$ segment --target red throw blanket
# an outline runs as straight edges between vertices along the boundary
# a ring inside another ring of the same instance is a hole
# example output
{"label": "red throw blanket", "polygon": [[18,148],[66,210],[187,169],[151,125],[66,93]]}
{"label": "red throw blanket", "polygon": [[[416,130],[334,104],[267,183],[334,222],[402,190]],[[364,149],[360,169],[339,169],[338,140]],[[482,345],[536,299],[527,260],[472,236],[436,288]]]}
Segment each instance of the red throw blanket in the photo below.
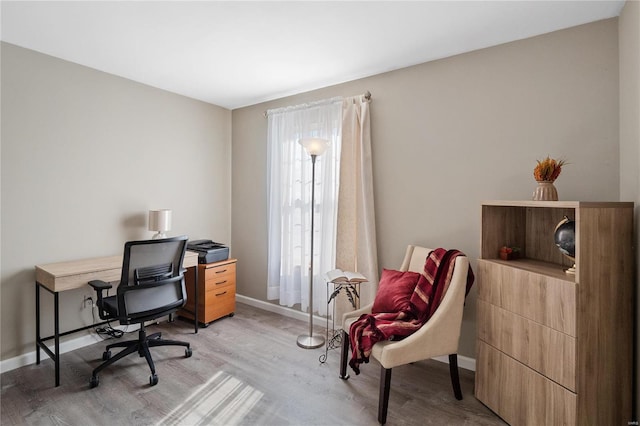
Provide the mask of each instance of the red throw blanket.
{"label": "red throw blanket", "polygon": [[[446,250],[442,248],[438,248],[429,253],[424,266],[424,274],[420,278],[411,297],[409,310],[400,312],[364,314],[350,326],[349,335],[352,352],[352,357],[349,364],[356,374],[360,373],[359,367],[361,363],[368,363],[372,348],[375,343],[386,340],[399,340],[417,331],[434,314],[450,284],[456,258],[464,253],[457,250]],[[474,274],[469,266],[466,288],[467,295],[474,281]]]}

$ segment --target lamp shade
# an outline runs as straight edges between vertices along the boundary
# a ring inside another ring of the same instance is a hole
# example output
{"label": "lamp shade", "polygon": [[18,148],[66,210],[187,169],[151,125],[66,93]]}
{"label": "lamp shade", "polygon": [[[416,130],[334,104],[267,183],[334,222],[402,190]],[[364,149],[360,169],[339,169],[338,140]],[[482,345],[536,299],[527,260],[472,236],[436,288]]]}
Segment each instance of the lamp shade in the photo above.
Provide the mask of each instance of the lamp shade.
{"label": "lamp shade", "polygon": [[148,229],[151,231],[156,231],[157,233],[153,238],[163,238],[165,232],[171,230],[171,219],[172,211],[169,209],[163,209],[159,210],[149,210],[149,222]]}
{"label": "lamp shade", "polygon": [[300,139],[298,142],[302,145],[309,155],[316,156],[322,155],[326,150],[329,145],[329,141],[324,139],[318,138],[308,138],[304,139]]}

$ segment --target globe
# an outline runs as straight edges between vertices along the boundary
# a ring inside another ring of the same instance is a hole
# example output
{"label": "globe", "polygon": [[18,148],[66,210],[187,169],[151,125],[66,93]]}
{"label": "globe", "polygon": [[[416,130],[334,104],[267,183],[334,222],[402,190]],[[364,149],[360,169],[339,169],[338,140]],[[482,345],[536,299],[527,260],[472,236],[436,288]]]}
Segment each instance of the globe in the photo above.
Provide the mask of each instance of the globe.
{"label": "globe", "polygon": [[554,234],[554,242],[563,254],[572,258],[575,258],[575,221],[571,220],[566,216],[564,216],[563,220],[556,226]]}
{"label": "globe", "polygon": [[[563,220],[558,223],[554,232],[554,241],[561,253],[568,257],[571,261],[575,262],[575,221],[571,220],[566,216],[564,216]],[[575,263],[573,267],[566,271],[568,273],[575,273]]]}

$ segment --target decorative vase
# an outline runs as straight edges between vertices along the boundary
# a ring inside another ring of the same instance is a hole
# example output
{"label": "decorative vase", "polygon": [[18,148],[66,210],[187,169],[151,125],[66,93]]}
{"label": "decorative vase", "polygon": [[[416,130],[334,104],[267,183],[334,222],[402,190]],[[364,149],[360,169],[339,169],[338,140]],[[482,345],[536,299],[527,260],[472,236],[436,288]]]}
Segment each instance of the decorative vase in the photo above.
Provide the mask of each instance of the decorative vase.
{"label": "decorative vase", "polygon": [[537,181],[538,185],[533,193],[533,201],[558,201],[558,194],[556,189],[552,181]]}

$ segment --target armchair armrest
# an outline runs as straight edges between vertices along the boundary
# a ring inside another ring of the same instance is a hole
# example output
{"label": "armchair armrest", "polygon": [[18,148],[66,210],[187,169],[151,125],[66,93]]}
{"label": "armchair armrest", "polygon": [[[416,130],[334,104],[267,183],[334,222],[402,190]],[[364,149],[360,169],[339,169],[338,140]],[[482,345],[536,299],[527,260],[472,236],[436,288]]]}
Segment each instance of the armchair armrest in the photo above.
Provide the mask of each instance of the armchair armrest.
{"label": "armchair armrest", "polygon": [[341,321],[342,329],[348,333],[348,326],[353,320],[357,319],[364,314],[370,313],[373,305],[372,303],[368,305],[354,311],[344,313],[342,317],[342,323]]}

